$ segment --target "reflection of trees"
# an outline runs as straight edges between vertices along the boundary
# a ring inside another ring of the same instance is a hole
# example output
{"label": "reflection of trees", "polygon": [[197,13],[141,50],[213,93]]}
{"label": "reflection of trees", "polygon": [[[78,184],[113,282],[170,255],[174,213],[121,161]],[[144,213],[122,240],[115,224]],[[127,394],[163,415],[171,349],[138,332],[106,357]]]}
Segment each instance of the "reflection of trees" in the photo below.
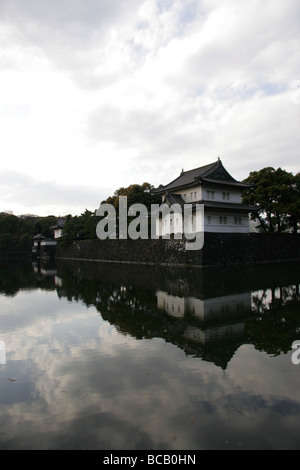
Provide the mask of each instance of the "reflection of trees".
{"label": "reflection of trees", "polygon": [[[43,270],[37,268],[33,271],[31,263],[3,265],[0,271],[0,292],[13,296],[20,289],[34,289],[38,288],[56,290],[58,296],[90,306],[94,306],[104,320],[115,326],[120,333],[130,335],[137,339],[160,337],[177,346],[188,354],[211,362],[225,369],[238,348],[243,344],[252,344],[259,350],[275,355],[289,351],[294,340],[299,338],[300,329],[299,312],[299,283],[298,273],[282,267],[278,270],[253,269],[243,273],[243,278],[240,270],[231,269],[229,274],[222,269],[216,270],[171,269],[145,266],[112,265],[78,262],[60,262],[56,265],[60,283],[56,285],[54,277],[43,275]],[[173,316],[165,310],[158,308],[157,291],[163,291],[170,297],[181,299],[195,299],[194,305],[218,305],[218,314],[198,315],[188,302],[182,302],[186,307],[182,314]],[[248,299],[244,294],[252,290],[252,297],[248,307],[239,303],[239,297]],[[236,296],[235,310],[227,309],[226,299],[233,300]],[[285,281],[291,284],[287,287],[282,287]]]}
{"label": "reflection of trees", "polygon": [[[299,305],[299,289],[287,287],[265,289],[252,295],[252,309],[239,308],[235,313],[223,311],[221,315],[208,317],[201,321],[189,309],[180,318],[170,315],[166,311],[158,309],[156,295],[157,288],[162,285],[173,295],[178,296],[189,292],[189,286],[192,286],[193,294],[197,296],[197,286],[191,272],[181,271],[181,276],[176,278],[158,277],[155,270],[151,273],[151,268],[147,268],[147,279],[142,280],[136,267],[136,283],[131,271],[129,282],[126,276],[122,277],[118,268],[118,283],[113,282],[114,274],[100,270],[94,272],[91,280],[85,277],[86,271],[82,264],[66,264],[61,272],[65,294],[68,299],[80,300],[87,305],[94,305],[104,319],[116,327],[119,332],[130,335],[138,339],[160,337],[178,346],[188,354],[213,362],[224,369],[241,344],[252,344],[258,349],[271,354],[278,354],[289,350],[298,333],[299,323],[297,312]],[[205,300],[205,290],[201,281],[198,290],[198,298]],[[231,281],[231,288],[234,293],[234,286]],[[222,294],[227,293],[223,287]]]}
{"label": "reflection of trees", "polygon": [[34,289],[38,288],[47,289],[53,289],[54,284],[53,279],[33,273],[31,260],[22,260],[3,261],[2,259],[0,267],[0,292],[8,296],[13,296],[17,294],[20,289]]}
{"label": "reflection of trees", "polygon": [[258,350],[263,350],[269,354],[278,355],[282,352],[287,353],[291,348],[293,341],[299,337],[299,328],[300,324],[299,319],[299,284],[292,286],[279,288],[279,297],[276,297],[275,289],[270,289],[271,295],[269,300],[267,300],[267,289],[253,297],[255,311],[258,315],[246,324],[247,330],[252,342]]}
{"label": "reflection of trees", "polygon": [[[300,297],[299,294],[299,284],[294,285],[296,286],[280,287],[277,289],[273,288],[269,289],[265,289],[252,295],[253,310],[258,313],[262,313],[268,311],[272,309],[278,305],[280,306],[285,304],[289,301],[298,302]],[[268,294],[271,293],[270,299],[268,301]],[[276,291],[280,294],[276,296]]]}
{"label": "reflection of trees", "polygon": [[13,296],[20,290],[20,286],[24,286],[31,287],[34,283],[34,277],[32,271],[31,266],[26,263],[14,263],[13,268],[11,267],[11,263],[6,262],[2,260],[0,271],[0,292],[8,296]]}
{"label": "reflection of trees", "polygon": [[[8,296],[14,296],[22,289],[35,289],[39,288],[45,290],[52,290],[55,288],[55,284],[53,276],[45,276],[39,266],[35,271],[33,267],[31,259],[25,259],[21,260],[17,259],[12,260],[1,260],[0,267],[0,292]],[[43,264],[42,268],[52,268],[52,266],[44,266]]]}
{"label": "reflection of trees", "polygon": [[119,332],[130,335],[138,339],[160,336],[167,328],[167,323],[173,322],[167,315],[163,315],[157,310],[155,293],[149,290],[137,288],[131,285],[115,285],[111,283],[101,282],[95,280],[77,279],[72,276],[64,274],[62,277],[63,281],[63,289],[64,295],[69,300],[81,301],[88,306],[94,305],[101,315],[102,318],[117,328]]}

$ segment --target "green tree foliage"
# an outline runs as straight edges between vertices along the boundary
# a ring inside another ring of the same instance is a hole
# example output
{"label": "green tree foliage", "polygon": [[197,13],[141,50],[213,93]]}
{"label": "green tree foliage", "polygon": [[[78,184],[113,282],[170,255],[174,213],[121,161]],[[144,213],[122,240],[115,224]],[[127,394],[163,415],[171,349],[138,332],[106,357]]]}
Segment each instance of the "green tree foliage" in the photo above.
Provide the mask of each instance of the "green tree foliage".
{"label": "green tree foliage", "polygon": [[[118,232],[118,222],[119,204],[119,200],[120,196],[127,196],[127,206],[128,208],[134,204],[141,204],[145,206],[150,214],[151,206],[153,204],[161,204],[161,196],[151,194],[154,186],[147,182],[145,182],[141,185],[137,184],[133,184],[127,187],[122,187],[116,190],[113,195],[107,198],[104,203],[112,204],[116,210],[117,222],[117,226],[116,228]],[[128,216],[127,223],[129,224],[133,217]],[[149,229],[151,224],[151,220],[149,216],[148,221]]]}
{"label": "green tree foliage", "polygon": [[53,236],[52,232],[51,227],[55,226],[57,221],[57,217],[53,215],[49,215],[51,216],[41,217],[36,220],[35,227],[35,233],[38,233],[44,236],[49,238]]}
{"label": "green tree foliage", "polygon": [[20,226],[19,218],[11,213],[0,213],[0,251],[4,252],[5,251],[13,251],[19,248]]}
{"label": "green tree foliage", "polygon": [[20,229],[20,225],[19,218],[16,216],[12,214],[8,213],[1,213],[0,216],[0,234],[6,234],[11,236],[12,237],[16,237],[19,235]]}
{"label": "green tree foliage", "polygon": [[[300,174],[295,175],[279,168],[276,170],[272,167],[267,167],[257,171],[251,172],[244,182],[254,185],[243,193],[243,202],[257,207],[258,211],[251,214],[253,219],[258,216],[265,230],[272,232],[276,230],[280,232],[284,230],[288,227],[293,227],[294,232],[297,232],[297,227],[300,220]],[[263,217],[267,219],[267,224],[263,224]]]}
{"label": "green tree foliage", "polygon": [[19,242],[19,246],[22,251],[30,251],[32,246],[32,238],[29,233],[25,233],[21,235]]}
{"label": "green tree foliage", "polygon": [[298,225],[299,223],[300,225],[300,173],[297,173],[294,178],[293,189],[289,203],[288,208],[288,212],[287,219],[289,223],[289,225],[294,228],[293,229],[294,233],[297,233]]}
{"label": "green tree foliage", "polygon": [[[96,227],[101,217],[96,216],[96,211],[92,212],[86,209],[85,212],[78,216],[67,215],[63,233],[62,242],[69,242],[73,240],[93,239],[97,238],[96,231]],[[119,201],[120,196],[127,196],[127,202],[128,208],[135,203],[139,203],[145,205],[149,211],[153,203],[161,203],[161,196],[152,196],[151,191],[154,187],[149,183],[146,182],[141,185],[137,184],[133,184],[127,187],[122,187],[116,190],[113,195],[109,197],[101,203],[106,203],[114,206],[118,215]]]}
{"label": "green tree foliage", "polygon": [[101,219],[95,215],[95,212],[92,212],[87,209],[86,208],[85,212],[78,216],[67,215],[66,222],[64,227],[62,241],[80,240],[87,239],[96,239],[96,228],[98,221]]}
{"label": "green tree foliage", "polygon": [[58,217],[52,216],[40,217],[32,215],[28,215],[16,216],[9,212],[0,213],[0,251],[4,252],[19,251],[31,251],[33,235],[42,234],[43,236],[51,238],[54,235],[51,229],[56,223]]}
{"label": "green tree foliage", "polygon": [[20,231],[20,235],[24,234],[28,234],[31,238],[32,237],[36,234],[37,234],[36,223],[41,218],[35,215],[28,214],[24,214],[26,215],[22,215],[19,217]]}
{"label": "green tree foliage", "polygon": [[142,204],[146,206],[149,211],[152,204],[161,204],[161,196],[152,195],[151,191],[155,188],[149,182],[145,182],[141,185],[137,184],[133,184],[125,188],[121,187],[114,192],[113,196],[109,197],[103,202],[111,204],[118,210],[119,205],[119,196],[127,196],[127,203],[128,207],[136,203]]}

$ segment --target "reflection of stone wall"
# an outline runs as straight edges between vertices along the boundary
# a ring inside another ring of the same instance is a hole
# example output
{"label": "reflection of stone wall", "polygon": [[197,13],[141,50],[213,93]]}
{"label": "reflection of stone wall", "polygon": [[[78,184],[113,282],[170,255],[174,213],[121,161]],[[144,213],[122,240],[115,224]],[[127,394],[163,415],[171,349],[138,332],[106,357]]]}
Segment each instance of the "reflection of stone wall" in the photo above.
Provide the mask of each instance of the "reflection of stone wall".
{"label": "reflection of stone wall", "polygon": [[42,241],[40,244],[39,255],[41,259],[47,258],[51,258],[53,259],[55,257],[57,245],[57,242],[53,240],[45,240],[47,241]]}
{"label": "reflection of stone wall", "polygon": [[259,234],[223,234],[205,233],[203,250],[193,251],[186,251],[184,241],[180,240],[97,240],[86,240],[75,242],[69,245],[58,244],[56,257],[60,258],[94,260],[151,264],[192,265],[215,265],[246,264],[277,261],[287,261],[300,260],[300,235],[275,233]]}

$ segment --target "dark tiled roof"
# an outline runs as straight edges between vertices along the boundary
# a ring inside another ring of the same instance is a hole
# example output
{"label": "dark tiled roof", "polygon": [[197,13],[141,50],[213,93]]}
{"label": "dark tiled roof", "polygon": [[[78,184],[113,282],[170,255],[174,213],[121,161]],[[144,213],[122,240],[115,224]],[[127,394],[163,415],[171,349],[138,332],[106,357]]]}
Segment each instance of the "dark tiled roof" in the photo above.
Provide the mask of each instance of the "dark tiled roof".
{"label": "dark tiled roof", "polygon": [[220,159],[212,163],[192,170],[186,171],[182,171],[180,175],[174,180],[168,184],[157,189],[152,192],[157,194],[175,190],[181,188],[194,186],[202,182],[215,183],[219,184],[223,184],[240,187],[248,187],[249,185],[236,181],[227,171],[224,167]]}
{"label": "dark tiled roof", "polygon": [[209,183],[214,183],[225,185],[227,185],[245,188],[249,187],[253,186],[252,185],[237,181],[233,180],[229,180],[213,178],[201,178],[202,181]]}
{"label": "dark tiled roof", "polygon": [[57,224],[49,228],[52,230],[59,229],[64,227],[66,222],[66,218],[63,218],[61,217],[57,219]]}
{"label": "dark tiled roof", "polygon": [[166,196],[166,201],[164,202],[169,202],[171,206],[172,205],[175,204],[179,204],[181,208],[182,207],[183,207],[185,203],[184,202],[183,197],[182,199],[181,195],[176,194],[172,193],[168,193]]}
{"label": "dark tiled roof", "polygon": [[47,238],[41,234],[38,234],[33,237],[34,240],[39,240]]}

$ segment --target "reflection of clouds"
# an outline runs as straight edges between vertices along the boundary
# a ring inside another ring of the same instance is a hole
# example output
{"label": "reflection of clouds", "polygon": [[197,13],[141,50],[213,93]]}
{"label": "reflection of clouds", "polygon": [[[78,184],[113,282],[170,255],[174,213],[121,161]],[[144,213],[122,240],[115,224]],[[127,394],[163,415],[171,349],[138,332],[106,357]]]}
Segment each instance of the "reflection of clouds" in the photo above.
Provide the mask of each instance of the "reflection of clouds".
{"label": "reflection of clouds", "polygon": [[0,364],[4,365],[5,363],[6,365],[6,349],[5,342],[1,340],[0,341]]}
{"label": "reflection of clouds", "polygon": [[281,396],[289,396],[291,400],[299,401],[299,394],[297,389],[298,385],[299,376],[297,376],[297,368],[292,364],[291,357],[291,353],[280,355],[271,359],[268,354],[254,349],[253,345],[242,345],[239,349],[228,365],[228,372],[235,388],[242,383],[242,388],[251,392],[265,397],[269,395],[270,397]]}
{"label": "reflection of clouds", "polygon": [[[58,299],[55,292],[32,291],[28,293],[21,292],[12,300],[16,329],[7,323],[2,338],[7,346],[7,364],[0,371],[0,385],[4,386],[10,403],[0,400],[1,418],[5,431],[0,437],[0,447],[58,448],[133,449],[141,448],[186,449],[221,447],[227,439],[233,447],[244,437],[243,445],[253,443],[253,427],[263,428],[267,437],[271,411],[278,418],[280,427],[286,431],[286,439],[291,438],[290,426],[299,427],[299,399],[297,395],[299,380],[294,366],[289,367],[290,359],[285,356],[271,359],[247,345],[237,350],[225,373],[212,363],[185,355],[182,350],[160,338],[138,341],[130,335],[119,334],[115,327],[102,320],[95,308],[87,308],[81,303]],[[8,381],[7,377],[13,377],[15,382]],[[261,377],[268,377],[264,382]]]}
{"label": "reflection of clouds", "polygon": [[[43,435],[45,428],[50,436],[77,420],[80,424],[87,411],[97,417],[96,429],[91,428],[103,442],[114,442],[115,446],[131,447],[132,428],[140,430],[135,436],[143,435],[147,442],[164,443],[168,448],[175,444],[171,440],[174,433],[172,426],[172,417],[177,415],[178,410],[186,408],[185,386],[178,382],[178,370],[174,357],[173,347],[165,345],[164,340],[143,341],[137,342],[130,336],[119,335],[112,326],[100,320],[100,316],[91,314],[79,304],[70,304],[66,302],[50,317],[36,318],[26,327],[15,331],[9,340],[11,364],[26,364],[26,377],[20,373],[20,369],[15,367],[16,382],[10,385],[18,385],[26,381],[34,383],[34,400],[25,395],[8,408],[2,405],[1,411],[9,421],[7,430],[12,436],[15,426],[21,436],[24,431],[23,426],[17,426],[17,421],[22,415],[22,422],[27,424],[27,435]],[[180,350],[175,350],[179,361],[185,357]],[[122,431],[116,433],[116,422]],[[100,417],[104,417],[105,423],[102,427]],[[72,344],[73,336],[77,340]]]}
{"label": "reflection of clouds", "polygon": [[13,331],[16,329],[29,327],[32,328],[38,322],[41,328],[48,317],[51,319],[54,312],[56,312],[57,304],[57,296],[53,291],[37,290],[28,290],[26,291],[20,291],[12,298],[1,295],[0,298],[0,314],[2,331]]}

